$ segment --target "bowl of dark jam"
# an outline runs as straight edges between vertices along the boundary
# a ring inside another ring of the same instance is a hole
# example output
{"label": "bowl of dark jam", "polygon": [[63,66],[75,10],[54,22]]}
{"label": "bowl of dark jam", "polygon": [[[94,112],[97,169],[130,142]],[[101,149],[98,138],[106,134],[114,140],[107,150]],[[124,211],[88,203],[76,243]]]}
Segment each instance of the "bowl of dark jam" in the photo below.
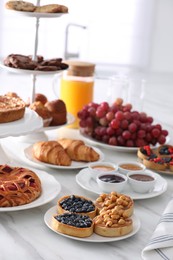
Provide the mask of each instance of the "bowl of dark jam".
{"label": "bowl of dark jam", "polygon": [[124,189],[127,183],[127,177],[119,173],[102,173],[98,174],[96,179],[99,187],[102,192],[109,193],[113,191],[120,192]]}
{"label": "bowl of dark jam", "polygon": [[152,191],[153,191],[156,181],[156,177],[154,173],[154,172],[147,170],[143,171],[145,172],[138,171],[134,171],[130,172],[127,173],[128,182],[131,187],[133,190],[134,191],[138,193],[148,193]]}

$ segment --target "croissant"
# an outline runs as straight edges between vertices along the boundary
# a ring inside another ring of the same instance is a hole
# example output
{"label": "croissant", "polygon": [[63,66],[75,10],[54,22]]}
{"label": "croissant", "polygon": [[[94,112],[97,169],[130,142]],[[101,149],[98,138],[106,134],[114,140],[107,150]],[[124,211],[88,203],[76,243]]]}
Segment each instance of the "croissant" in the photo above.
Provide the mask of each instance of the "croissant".
{"label": "croissant", "polygon": [[59,139],[58,141],[62,146],[65,150],[71,159],[72,160],[76,161],[80,161],[91,162],[99,160],[100,156],[93,148],[86,145],[85,144],[82,140],[78,140],[70,139],[62,138],[64,139]]}
{"label": "croissant", "polygon": [[51,164],[65,166],[70,166],[71,164],[71,160],[70,158],[61,145],[56,141],[41,141],[43,142],[38,142],[33,145],[33,156],[40,161],[45,162]]}

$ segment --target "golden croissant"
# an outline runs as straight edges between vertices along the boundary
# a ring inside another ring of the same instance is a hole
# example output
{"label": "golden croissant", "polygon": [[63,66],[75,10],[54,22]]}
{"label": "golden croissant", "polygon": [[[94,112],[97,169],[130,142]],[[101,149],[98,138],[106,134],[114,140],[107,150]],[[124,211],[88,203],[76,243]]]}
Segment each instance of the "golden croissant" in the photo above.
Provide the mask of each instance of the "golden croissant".
{"label": "golden croissant", "polygon": [[41,141],[43,142],[38,142],[33,145],[33,156],[40,161],[45,162],[51,164],[63,166],[70,166],[71,164],[71,160],[70,158],[61,145],[56,141]]}
{"label": "golden croissant", "polygon": [[71,159],[72,160],[76,161],[80,161],[91,162],[99,160],[100,156],[93,148],[86,145],[85,144],[82,140],[78,140],[70,139],[62,138],[64,139],[59,139],[58,141],[62,146],[65,150]]}

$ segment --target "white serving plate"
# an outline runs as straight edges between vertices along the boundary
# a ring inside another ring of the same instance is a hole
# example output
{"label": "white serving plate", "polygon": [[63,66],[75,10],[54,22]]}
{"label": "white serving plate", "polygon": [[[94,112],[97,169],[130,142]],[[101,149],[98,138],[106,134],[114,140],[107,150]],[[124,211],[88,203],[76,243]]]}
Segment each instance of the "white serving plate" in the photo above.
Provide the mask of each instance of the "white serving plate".
{"label": "white serving plate", "polygon": [[[79,169],[84,168],[88,166],[90,162],[80,162],[72,161],[72,164],[69,166],[62,166],[50,164],[42,162],[33,157],[32,151],[33,147],[33,145],[31,145],[25,149],[24,152],[25,155],[27,159],[28,159],[33,163],[37,164],[38,165],[52,168],[57,169],[69,169],[67,170],[74,169]],[[93,147],[94,151],[95,150],[98,154],[99,152],[100,158],[98,161],[98,162],[104,160],[104,154],[97,148]]]}
{"label": "white serving plate", "polygon": [[19,206],[11,207],[0,207],[0,212],[6,212],[24,210],[34,208],[45,204],[51,201],[55,198],[57,197],[61,190],[61,186],[59,182],[51,175],[46,172],[38,170],[34,170],[34,171],[39,177],[41,181],[42,185],[42,191],[41,196],[34,201],[28,204],[23,205]]}
{"label": "white serving plate", "polygon": [[98,243],[105,242],[113,242],[118,241],[129,238],[130,237],[136,234],[140,228],[140,221],[138,217],[137,217],[134,213],[132,217],[131,217],[133,221],[133,231],[126,235],[118,237],[106,237],[100,236],[94,233],[89,237],[83,238],[75,237],[64,234],[61,233],[54,230],[53,229],[51,226],[51,219],[53,215],[57,214],[56,207],[57,206],[55,206],[51,208],[45,213],[44,218],[45,224],[47,225],[49,229],[53,231],[59,235],[70,239],[86,242]]}
{"label": "white serving plate", "polygon": [[[138,148],[139,147],[131,147],[115,146],[111,145],[100,142],[94,139],[93,138],[83,134],[80,131],[80,135],[82,136],[84,140],[92,145],[98,146],[103,148],[106,149],[115,151],[124,152],[137,152]],[[166,139],[166,144],[170,142],[170,138],[168,135]],[[155,145],[157,146],[151,146],[152,149],[157,148],[160,144]]]}
{"label": "white serving plate", "polygon": [[61,15],[66,15],[69,13],[43,13],[31,12],[19,11],[7,9],[6,12],[9,12],[10,15],[14,15],[28,17],[43,18],[57,18],[63,16]]}
{"label": "white serving plate", "polygon": [[59,74],[63,72],[64,70],[48,71],[31,70],[21,69],[9,67],[3,64],[2,60],[0,63],[0,67],[3,69],[4,69],[9,72],[11,72],[17,74],[21,74],[19,75],[23,74],[36,75],[43,75],[41,76],[46,75]]}
{"label": "white serving plate", "polygon": [[[134,200],[145,199],[152,198],[160,195],[166,191],[167,189],[167,181],[158,174],[156,173],[155,172],[157,179],[154,189],[151,192],[142,194],[143,193],[137,193],[133,191],[129,185],[129,183],[127,186],[121,193],[125,194],[129,196]],[[94,193],[99,195],[103,193],[104,192],[100,190],[98,185],[96,181],[92,179],[89,171],[87,168],[82,170],[76,175],[76,181],[82,188],[86,190]]]}
{"label": "white serving plate", "polygon": [[22,119],[7,123],[1,123],[0,126],[0,137],[2,138],[10,136],[14,136],[25,135],[33,132],[43,127],[43,122],[36,112],[30,109],[26,108],[25,111],[24,117]]}

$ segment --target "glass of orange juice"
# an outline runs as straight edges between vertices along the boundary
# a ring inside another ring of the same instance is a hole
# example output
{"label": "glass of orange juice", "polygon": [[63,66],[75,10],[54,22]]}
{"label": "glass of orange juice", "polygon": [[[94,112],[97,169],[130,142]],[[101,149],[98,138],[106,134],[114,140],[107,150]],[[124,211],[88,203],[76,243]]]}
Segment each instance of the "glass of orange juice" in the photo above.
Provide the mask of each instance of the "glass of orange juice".
{"label": "glass of orange juice", "polygon": [[68,70],[66,70],[63,74],[61,79],[60,80],[59,98],[63,100],[66,104],[67,112],[71,114],[75,117],[75,122],[68,127],[74,128],[78,128],[79,126],[79,121],[77,117],[77,113],[83,108],[83,106],[93,101],[94,84],[94,80],[93,76],[95,68],[95,65],[91,63],[86,62],[72,61],[66,61],[66,62],[69,66]]}

